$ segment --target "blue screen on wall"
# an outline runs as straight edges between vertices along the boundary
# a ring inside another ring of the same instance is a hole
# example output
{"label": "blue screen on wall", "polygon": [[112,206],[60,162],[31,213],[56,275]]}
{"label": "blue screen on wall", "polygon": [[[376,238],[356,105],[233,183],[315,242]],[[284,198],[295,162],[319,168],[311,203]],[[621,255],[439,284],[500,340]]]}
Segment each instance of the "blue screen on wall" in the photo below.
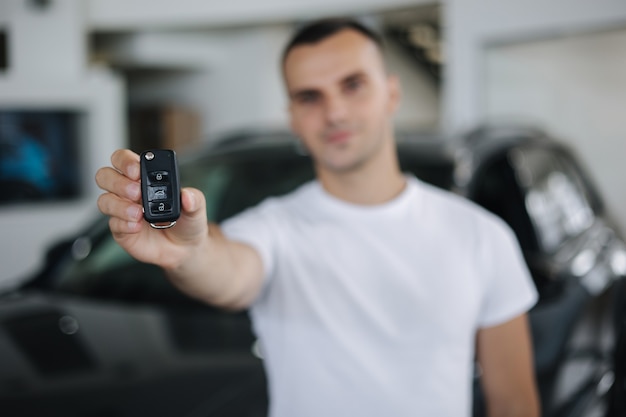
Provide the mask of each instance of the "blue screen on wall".
{"label": "blue screen on wall", "polygon": [[0,110],[0,205],[21,202],[51,201],[72,199],[80,196],[80,184],[78,150],[79,131],[78,126],[80,113],[73,111],[19,110]]}

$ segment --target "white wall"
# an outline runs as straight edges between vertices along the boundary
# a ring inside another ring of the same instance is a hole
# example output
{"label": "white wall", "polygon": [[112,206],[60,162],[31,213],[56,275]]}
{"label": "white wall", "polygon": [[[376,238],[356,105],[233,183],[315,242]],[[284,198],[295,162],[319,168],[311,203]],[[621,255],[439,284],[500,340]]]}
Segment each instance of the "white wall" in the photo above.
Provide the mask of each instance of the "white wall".
{"label": "white wall", "polygon": [[280,74],[279,58],[284,44],[291,32],[291,25],[284,24],[242,30],[225,40],[225,47],[229,51],[228,60],[212,72],[209,89],[206,93],[210,98],[207,121],[210,134],[216,135],[232,129],[262,127],[287,127],[287,104]]}
{"label": "white wall", "polygon": [[76,77],[83,73],[86,59],[86,43],[84,23],[84,4],[71,0],[63,0],[52,2],[49,7],[41,8],[33,6],[31,2],[24,1],[8,0],[7,12],[10,19],[8,23],[10,64],[8,75],[14,78],[65,78]]}
{"label": "white wall", "polygon": [[2,4],[9,33],[9,70],[0,76],[0,109],[63,109],[81,111],[85,116],[85,135],[80,146],[84,196],[78,201],[51,204],[21,204],[0,207],[0,228],[3,238],[0,254],[0,286],[9,285],[19,278],[36,270],[41,263],[45,248],[60,237],[78,230],[93,216],[98,190],[93,180],[96,168],[108,164],[110,153],[125,142],[124,113],[125,92],[123,82],[108,70],[99,68],[87,68],[86,61],[82,3],[74,0],[55,0],[48,11],[40,11],[29,8],[29,3],[17,0]]}
{"label": "white wall", "polygon": [[485,114],[484,101],[484,56],[486,45],[496,41],[545,38],[560,34],[622,26],[626,20],[626,2],[621,0],[474,0],[445,0],[444,15],[446,46],[446,57],[443,113],[444,117],[443,125],[450,130],[457,131],[473,127],[484,119]]}
{"label": "white wall", "polygon": [[[267,127],[286,127],[286,104],[280,77],[278,62],[281,48],[291,31],[291,26],[276,24],[259,27],[244,27],[232,30],[224,29],[199,32],[164,32],[138,35],[142,37],[150,36],[153,42],[134,42],[134,65],[137,69],[158,67],[166,70],[152,73],[148,70],[142,75],[133,78],[129,86],[129,100],[132,105],[155,104],[179,104],[196,109],[202,118],[203,138],[213,138],[225,132],[237,129]],[[175,51],[187,50],[191,53],[190,44],[195,45],[193,53],[197,58],[193,64],[179,57],[180,53]],[[148,46],[154,50],[152,54],[147,53]]]}
{"label": "white wall", "polygon": [[574,35],[538,41],[525,42],[488,48],[486,52],[484,81],[485,87],[484,113],[488,119],[521,118],[545,127],[550,132],[574,145],[579,155],[592,174],[609,207],[620,222],[622,229],[626,232],[626,214],[620,209],[626,207],[626,171],[623,160],[626,153],[626,119],[624,115],[626,104],[626,23],[623,29]]}

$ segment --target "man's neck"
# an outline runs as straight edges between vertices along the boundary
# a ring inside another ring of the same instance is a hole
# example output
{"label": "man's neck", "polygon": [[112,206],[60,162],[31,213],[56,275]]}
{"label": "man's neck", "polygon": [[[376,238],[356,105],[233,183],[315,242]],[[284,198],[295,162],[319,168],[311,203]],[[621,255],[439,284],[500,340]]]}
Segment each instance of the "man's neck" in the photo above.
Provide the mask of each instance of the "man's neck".
{"label": "man's neck", "polygon": [[317,169],[317,177],[324,189],[330,194],[337,198],[354,204],[365,205],[373,205],[382,204],[393,199],[403,191],[406,185],[406,179],[400,170],[394,148],[356,169],[348,172],[337,173],[321,169]]}

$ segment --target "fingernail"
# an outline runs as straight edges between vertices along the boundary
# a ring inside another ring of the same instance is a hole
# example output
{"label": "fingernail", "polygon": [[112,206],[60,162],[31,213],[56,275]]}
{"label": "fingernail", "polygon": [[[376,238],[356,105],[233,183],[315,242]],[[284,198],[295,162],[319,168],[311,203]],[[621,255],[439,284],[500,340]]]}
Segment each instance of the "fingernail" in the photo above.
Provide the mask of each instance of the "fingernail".
{"label": "fingernail", "polygon": [[140,197],[141,192],[140,185],[136,183],[132,183],[128,186],[127,191],[128,193],[130,198],[134,200],[138,200]]}
{"label": "fingernail", "polygon": [[190,209],[190,211],[194,211],[195,209],[196,202],[194,193],[186,191],[185,192],[188,197]]}
{"label": "fingernail", "polygon": [[139,178],[140,174],[139,170],[139,166],[137,164],[133,164],[128,167],[128,174],[130,178],[135,179]]}
{"label": "fingernail", "polygon": [[140,219],[141,214],[139,208],[132,206],[134,207],[129,207],[127,210],[128,217],[131,219],[136,219],[136,220]]}

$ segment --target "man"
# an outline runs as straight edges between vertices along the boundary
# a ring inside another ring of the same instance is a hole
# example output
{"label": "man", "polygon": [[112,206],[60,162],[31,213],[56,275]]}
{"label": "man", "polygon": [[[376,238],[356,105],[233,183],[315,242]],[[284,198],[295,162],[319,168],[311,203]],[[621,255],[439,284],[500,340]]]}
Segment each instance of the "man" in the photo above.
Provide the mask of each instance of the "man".
{"label": "man", "polygon": [[138,156],[130,151],[117,151],[112,157],[113,168],[102,168],[95,179],[106,192],[97,202],[102,212],[111,216],[110,227],[117,242],[137,259],[163,266],[174,284],[191,296],[228,309],[249,308],[264,356],[270,391],[270,413],[273,417],[316,416],[469,416],[471,407],[471,386],[474,357],[479,361],[490,416],[537,416],[539,412],[533,373],[531,347],[525,312],[536,302],[536,294],[513,236],[501,221],[461,198],[429,186],[399,171],[391,121],[399,100],[398,80],[387,74],[378,36],[351,20],[326,20],[304,27],[285,49],[282,63],[292,128],[313,158],[317,179],[287,196],[270,199],[221,225],[207,225],[204,196],[197,190],[187,188],[182,191],[182,214],[175,228],[155,231],[141,217]]}

